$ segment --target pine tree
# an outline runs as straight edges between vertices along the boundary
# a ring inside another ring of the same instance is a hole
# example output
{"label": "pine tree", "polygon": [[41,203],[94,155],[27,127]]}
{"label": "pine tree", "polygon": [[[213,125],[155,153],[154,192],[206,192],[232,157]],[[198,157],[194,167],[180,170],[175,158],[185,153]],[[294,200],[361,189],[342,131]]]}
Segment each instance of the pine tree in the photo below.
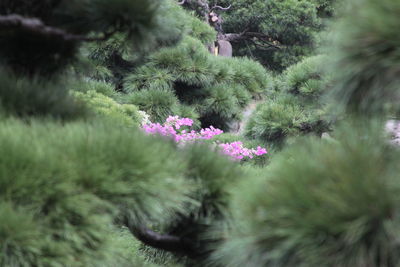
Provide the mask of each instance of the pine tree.
{"label": "pine tree", "polygon": [[78,62],[82,45],[86,42],[107,42],[117,35],[134,45],[145,44],[159,45],[171,37],[177,39],[179,32],[165,34],[164,30],[169,28],[162,14],[169,6],[156,5],[150,1],[88,1],[84,3],[76,1],[0,1],[0,52],[2,56],[0,95],[1,118],[0,123],[0,211],[0,266],[152,266],[139,251],[138,239],[149,245],[169,251],[194,253],[200,238],[185,242],[178,237],[159,234],[149,228],[165,225],[174,225],[184,217],[207,220],[217,218],[218,200],[224,196],[223,182],[238,174],[232,163],[205,147],[181,150],[171,141],[146,136],[135,127],[139,120],[136,107],[116,102],[120,96],[110,84],[77,76],[75,72],[84,65]]}
{"label": "pine tree", "polygon": [[246,136],[253,138],[260,139],[268,143],[277,145],[280,147],[291,138],[304,135],[311,134],[319,136],[323,133],[329,131],[333,116],[329,115],[329,102],[321,96],[327,93],[330,93],[332,85],[332,78],[329,74],[324,66],[325,62],[329,62],[329,58],[324,55],[319,55],[307,58],[298,63],[293,65],[288,68],[279,76],[275,78],[274,86],[265,101],[259,104],[250,119],[246,126]]}
{"label": "pine tree", "polygon": [[304,138],[275,156],[267,168],[259,172],[256,178],[235,187],[231,204],[234,225],[226,230],[216,228],[225,239],[210,260],[225,266],[388,266],[399,266],[398,222],[399,200],[399,149],[391,144],[383,131],[383,122],[390,116],[394,116],[393,109],[386,109],[387,105],[395,104],[399,83],[395,74],[400,61],[397,56],[398,36],[391,31],[398,20],[399,2],[390,0],[385,1],[361,0],[351,2],[342,12],[336,26],[334,47],[337,54],[333,54],[334,68],[333,93],[335,107],[340,106],[348,113],[340,115],[348,120],[333,131],[334,138],[324,139]]}

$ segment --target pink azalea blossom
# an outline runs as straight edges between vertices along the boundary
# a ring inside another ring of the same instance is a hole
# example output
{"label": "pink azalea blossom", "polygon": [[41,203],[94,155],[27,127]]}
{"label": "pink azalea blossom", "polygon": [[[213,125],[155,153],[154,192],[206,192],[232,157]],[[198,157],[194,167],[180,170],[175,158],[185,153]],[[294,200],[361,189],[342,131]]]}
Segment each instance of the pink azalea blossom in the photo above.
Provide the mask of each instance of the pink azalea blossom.
{"label": "pink azalea blossom", "polygon": [[[186,118],[181,118],[177,116],[169,116],[166,120],[166,122],[162,125],[158,123],[147,123],[142,125],[142,129],[148,134],[157,134],[168,137],[173,138],[175,142],[179,143],[192,142],[196,140],[207,140],[211,139],[215,136],[223,133],[223,131],[212,126],[208,128],[202,129],[198,132],[193,130],[189,131],[185,130],[178,131],[183,126],[187,126],[191,127],[193,124],[193,120]],[[230,143],[225,143],[217,144],[223,154],[227,155],[236,160],[241,160],[245,158],[252,158],[255,156],[259,156],[263,155],[267,153],[266,149],[259,146],[255,149],[251,149],[243,147],[243,142],[237,141]]]}

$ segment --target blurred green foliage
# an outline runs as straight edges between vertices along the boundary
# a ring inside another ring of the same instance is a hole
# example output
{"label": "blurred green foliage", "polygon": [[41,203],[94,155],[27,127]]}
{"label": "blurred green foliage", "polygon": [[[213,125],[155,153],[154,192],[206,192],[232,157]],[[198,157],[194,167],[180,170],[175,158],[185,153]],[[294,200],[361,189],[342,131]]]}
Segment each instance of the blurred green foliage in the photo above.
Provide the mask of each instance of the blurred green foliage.
{"label": "blurred green foliage", "polygon": [[312,138],[300,142],[276,156],[260,176],[245,180],[233,190],[232,210],[235,224],[224,236],[229,236],[214,256],[227,266],[333,266],[396,266],[399,261],[398,253],[399,247],[396,240],[398,235],[398,212],[399,178],[398,149],[391,146],[384,139],[380,131],[363,128],[356,130],[346,125],[347,130],[336,133],[336,142],[323,141]]}
{"label": "blurred green foliage", "polygon": [[334,40],[334,54],[335,84],[333,95],[344,111],[360,114],[383,114],[389,110],[398,111],[397,104],[399,97],[399,46],[400,40],[395,31],[400,19],[398,15],[400,8],[400,2],[391,0],[376,1],[368,0],[358,0],[351,2],[343,12],[342,19],[336,24]]}
{"label": "blurred green foliage", "polygon": [[[356,0],[339,9],[329,0],[310,0],[232,1],[232,8],[223,14],[225,32],[242,32],[247,26],[249,31],[268,34],[267,48],[244,42],[234,44],[235,53],[249,57],[224,58],[210,54],[205,46],[214,41],[216,32],[194,15],[173,2],[87,0],[83,1],[0,0],[0,17],[15,13],[27,17],[36,17],[47,25],[72,34],[96,37],[116,31],[108,40],[86,43],[56,40],[18,28],[0,27],[0,266],[321,266],[399,266],[399,149],[391,144],[383,132],[384,122],[397,111],[399,79],[398,27],[400,6],[397,0]],[[146,110],[153,122],[163,122],[170,114],[195,119],[195,128],[213,125],[227,130],[240,119],[251,100],[261,101],[249,119],[244,136],[226,132],[211,140],[219,143],[242,141],[246,147],[266,146],[269,152],[266,156],[238,164],[219,154],[216,144],[210,141],[182,146],[166,138],[146,136],[136,127],[143,117],[138,110]],[[169,253],[143,245],[126,226],[144,227],[172,236],[190,246],[191,253]],[[322,55],[316,55],[315,46],[322,29],[335,40]],[[338,128],[331,117],[331,106],[347,112],[334,119],[353,118]],[[327,18],[338,15],[332,28],[327,28]],[[282,73],[272,76],[263,66]],[[318,138],[328,130],[332,137]],[[218,1],[223,6],[229,2]]]}

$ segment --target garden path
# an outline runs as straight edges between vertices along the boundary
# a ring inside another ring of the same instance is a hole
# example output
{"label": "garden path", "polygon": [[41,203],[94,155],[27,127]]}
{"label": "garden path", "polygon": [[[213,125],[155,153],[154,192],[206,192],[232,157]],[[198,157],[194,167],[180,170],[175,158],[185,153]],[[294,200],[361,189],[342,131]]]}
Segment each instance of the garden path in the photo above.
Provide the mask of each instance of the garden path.
{"label": "garden path", "polygon": [[247,105],[242,114],[242,119],[239,123],[239,127],[235,131],[231,132],[236,135],[240,135],[243,134],[247,123],[249,121],[250,117],[256,108],[258,104],[262,102],[264,100],[260,99],[262,100],[253,100]]}

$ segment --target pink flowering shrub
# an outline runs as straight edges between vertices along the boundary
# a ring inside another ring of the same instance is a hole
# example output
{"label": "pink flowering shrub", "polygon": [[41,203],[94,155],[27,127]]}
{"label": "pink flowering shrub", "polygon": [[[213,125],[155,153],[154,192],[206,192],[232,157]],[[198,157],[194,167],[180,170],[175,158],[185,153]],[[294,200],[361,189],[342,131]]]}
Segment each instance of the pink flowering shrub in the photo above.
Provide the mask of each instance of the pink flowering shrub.
{"label": "pink flowering shrub", "polygon": [[[175,140],[175,142],[180,143],[192,142],[198,140],[207,140],[211,139],[215,136],[223,133],[223,131],[212,126],[208,128],[202,129],[199,131],[181,129],[185,126],[191,127],[193,125],[193,121],[188,118],[180,118],[177,116],[169,116],[164,124],[147,122],[142,124],[142,129],[148,134],[157,134],[169,137]],[[259,146],[255,149],[244,148],[243,142],[237,141],[230,143],[217,143],[218,146],[223,154],[227,155],[234,159],[239,160],[246,158],[252,158],[255,156],[260,156],[266,154],[267,150]]]}
{"label": "pink flowering shrub", "polygon": [[211,126],[210,128],[202,129],[198,132],[193,130],[189,131],[185,130],[180,130],[182,126],[192,126],[193,122],[190,118],[180,118],[177,116],[171,116],[167,118],[166,122],[162,125],[158,123],[153,123],[143,124],[142,127],[146,133],[153,134],[159,134],[163,136],[168,136],[172,138],[177,142],[193,141],[195,140],[202,139],[206,140],[210,139],[214,136],[223,133],[223,131],[215,128]]}
{"label": "pink flowering shrub", "polygon": [[239,141],[235,141],[237,142],[219,144],[219,147],[221,147],[223,153],[232,157],[240,160],[246,157],[251,158],[255,156],[260,156],[267,153],[266,149],[259,146],[255,149],[251,149],[243,147],[243,143]]}

